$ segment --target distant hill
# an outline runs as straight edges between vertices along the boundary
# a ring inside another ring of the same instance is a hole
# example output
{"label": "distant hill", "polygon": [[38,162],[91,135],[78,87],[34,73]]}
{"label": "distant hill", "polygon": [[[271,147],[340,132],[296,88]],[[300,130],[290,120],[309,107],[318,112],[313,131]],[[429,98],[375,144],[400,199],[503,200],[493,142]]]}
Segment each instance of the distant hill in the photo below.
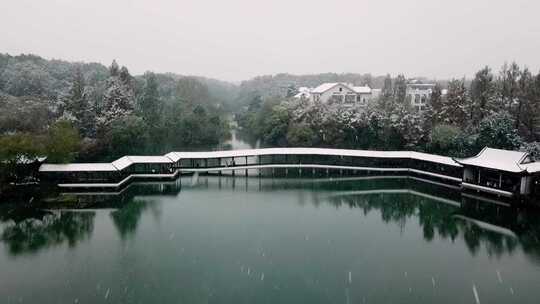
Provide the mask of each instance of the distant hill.
{"label": "distant hill", "polygon": [[[161,98],[166,101],[175,98],[178,80],[187,77],[198,81],[206,85],[211,99],[211,103],[221,105],[225,110],[234,111],[246,104],[255,96],[284,98],[293,89],[304,86],[313,87],[325,82],[344,82],[359,85],[368,85],[373,88],[379,88],[383,86],[385,76],[374,76],[368,73],[326,73],[306,75],[296,75],[284,73],[259,76],[243,81],[239,85],[230,82],[198,76],[190,76],[171,73],[159,73],[157,77]],[[100,63],[70,62],[56,59],[48,60],[37,55],[25,54],[14,56],[7,54],[0,54],[0,93],[16,97],[25,96],[39,97],[44,99],[55,100],[67,92],[75,67],[81,67],[87,86],[92,88],[90,92],[97,103],[99,103],[104,83],[109,74],[108,67]],[[135,75],[136,85],[140,88],[144,82],[142,75]]]}

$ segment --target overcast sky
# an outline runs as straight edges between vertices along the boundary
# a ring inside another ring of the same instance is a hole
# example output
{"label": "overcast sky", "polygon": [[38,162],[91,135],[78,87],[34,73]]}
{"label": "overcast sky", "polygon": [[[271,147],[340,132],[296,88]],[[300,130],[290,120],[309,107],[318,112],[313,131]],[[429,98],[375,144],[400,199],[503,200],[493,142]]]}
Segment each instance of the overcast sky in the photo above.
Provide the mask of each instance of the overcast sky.
{"label": "overcast sky", "polygon": [[284,72],[298,74],[329,72],[351,72],[379,74],[392,73],[404,73],[407,77],[422,76],[440,78],[471,76],[485,64],[497,70],[506,61],[516,60],[520,65],[527,65],[536,73],[540,67],[540,0],[534,0],[326,0],[193,0],[0,0],[0,52],[9,54],[32,53],[46,57],[78,61],[95,61],[109,65],[113,59],[128,67],[133,74],[139,74],[147,70],[207,76],[232,81],[244,80],[258,75]]}

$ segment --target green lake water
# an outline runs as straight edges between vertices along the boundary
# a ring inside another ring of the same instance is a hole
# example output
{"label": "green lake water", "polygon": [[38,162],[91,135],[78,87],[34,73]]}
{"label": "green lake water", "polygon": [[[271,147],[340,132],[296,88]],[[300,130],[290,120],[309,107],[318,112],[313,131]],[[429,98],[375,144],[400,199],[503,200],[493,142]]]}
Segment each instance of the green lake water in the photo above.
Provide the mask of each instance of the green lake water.
{"label": "green lake water", "polygon": [[538,303],[540,296],[540,224],[536,213],[467,198],[454,189],[407,178],[288,179],[282,178],[208,177],[186,177],[167,183],[134,184],[120,194],[69,194],[61,196],[64,204],[38,203],[39,208],[16,208],[5,205],[0,210],[0,303],[478,303]]}

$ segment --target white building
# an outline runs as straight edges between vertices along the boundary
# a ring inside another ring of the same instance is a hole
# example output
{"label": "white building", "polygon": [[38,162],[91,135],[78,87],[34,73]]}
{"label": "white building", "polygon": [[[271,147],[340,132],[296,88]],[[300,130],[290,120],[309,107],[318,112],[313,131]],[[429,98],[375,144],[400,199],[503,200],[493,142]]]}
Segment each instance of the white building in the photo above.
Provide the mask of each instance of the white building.
{"label": "white building", "polygon": [[294,98],[306,100],[310,99],[311,93],[311,92],[313,89],[314,88],[305,87],[301,87],[298,89],[298,93],[294,96]]}
{"label": "white building", "polygon": [[418,112],[423,112],[426,108],[426,107],[429,102],[432,93],[435,86],[435,84],[410,83],[409,83],[406,89],[406,97],[408,101],[410,101],[412,107]]}
{"label": "white building", "polygon": [[370,87],[366,86],[355,86],[350,84],[340,83],[324,83],[313,89],[307,88],[300,88],[298,94],[294,97],[299,98],[304,98],[314,102],[319,102],[327,104],[341,104],[347,106],[357,105],[366,106],[372,98],[372,91]]}

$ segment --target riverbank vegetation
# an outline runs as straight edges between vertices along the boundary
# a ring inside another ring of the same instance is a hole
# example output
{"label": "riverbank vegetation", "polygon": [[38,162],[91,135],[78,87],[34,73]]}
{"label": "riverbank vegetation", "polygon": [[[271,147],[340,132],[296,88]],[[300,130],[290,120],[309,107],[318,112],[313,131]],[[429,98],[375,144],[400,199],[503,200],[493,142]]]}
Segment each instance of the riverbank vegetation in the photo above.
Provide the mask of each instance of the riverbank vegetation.
{"label": "riverbank vegetation", "polygon": [[485,146],[512,150],[521,148],[536,153],[540,136],[539,122],[540,106],[540,74],[534,75],[527,69],[514,64],[504,66],[496,76],[489,67],[480,70],[470,82],[463,79],[454,79],[446,84],[437,84],[425,111],[421,113],[414,111],[406,97],[406,79],[402,74],[395,78],[388,76],[384,80],[380,97],[365,107],[357,106],[347,107],[317,103],[299,99],[266,96],[254,94],[248,104],[237,115],[238,123],[250,137],[261,140],[264,146],[290,146],[388,150],[414,150],[459,157],[474,155]]}

